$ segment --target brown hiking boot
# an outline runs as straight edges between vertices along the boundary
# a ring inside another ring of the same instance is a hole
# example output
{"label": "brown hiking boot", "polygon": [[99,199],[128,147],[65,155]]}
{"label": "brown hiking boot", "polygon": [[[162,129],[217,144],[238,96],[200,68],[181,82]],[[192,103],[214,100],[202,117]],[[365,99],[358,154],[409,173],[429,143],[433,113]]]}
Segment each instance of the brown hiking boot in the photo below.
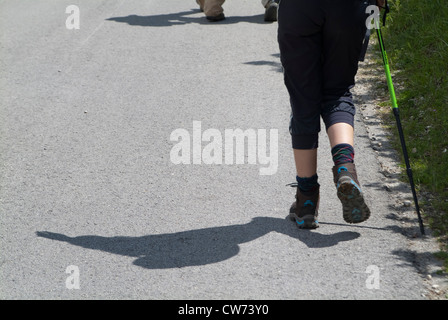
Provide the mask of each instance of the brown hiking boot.
{"label": "brown hiking boot", "polygon": [[[304,229],[313,229],[318,228],[318,221],[317,221],[319,201],[319,184],[316,190],[312,195],[304,195],[297,186],[296,200],[291,207],[289,216],[291,220],[296,222],[299,228]],[[296,186],[295,182],[294,184],[289,184],[294,187]]]}
{"label": "brown hiking boot", "polygon": [[333,167],[334,182],[337,189],[337,194],[343,206],[343,217],[346,222],[351,223],[359,223],[367,220],[370,216],[370,210],[366,204],[363,195],[357,176],[355,165],[352,163],[345,163]]}

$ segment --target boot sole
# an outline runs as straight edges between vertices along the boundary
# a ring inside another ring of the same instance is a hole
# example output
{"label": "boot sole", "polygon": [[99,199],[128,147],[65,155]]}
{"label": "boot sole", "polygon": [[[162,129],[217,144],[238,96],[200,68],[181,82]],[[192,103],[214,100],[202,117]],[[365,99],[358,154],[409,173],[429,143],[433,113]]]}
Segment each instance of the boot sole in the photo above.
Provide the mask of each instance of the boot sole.
{"label": "boot sole", "polygon": [[370,210],[366,204],[362,192],[355,182],[351,178],[350,181],[345,181],[339,184],[337,188],[337,195],[341,202],[343,207],[343,217],[346,222],[355,224],[356,223],[360,223],[366,221],[370,216]]}

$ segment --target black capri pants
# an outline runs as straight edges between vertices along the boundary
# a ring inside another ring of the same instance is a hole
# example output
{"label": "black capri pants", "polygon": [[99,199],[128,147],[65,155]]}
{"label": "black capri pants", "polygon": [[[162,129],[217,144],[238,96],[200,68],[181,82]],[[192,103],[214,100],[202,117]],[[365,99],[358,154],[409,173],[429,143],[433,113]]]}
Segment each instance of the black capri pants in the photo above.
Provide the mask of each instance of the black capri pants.
{"label": "black capri pants", "polygon": [[368,16],[365,11],[369,0],[281,0],[278,12],[278,38],[281,60],[284,71],[284,81],[289,94],[292,111],[290,125],[290,131],[292,138],[292,145],[294,149],[314,149],[318,147],[318,135],[320,129],[321,116],[327,129],[335,123],[347,123],[354,126],[355,108],[350,90],[354,87],[362,45],[366,32],[366,20]]}

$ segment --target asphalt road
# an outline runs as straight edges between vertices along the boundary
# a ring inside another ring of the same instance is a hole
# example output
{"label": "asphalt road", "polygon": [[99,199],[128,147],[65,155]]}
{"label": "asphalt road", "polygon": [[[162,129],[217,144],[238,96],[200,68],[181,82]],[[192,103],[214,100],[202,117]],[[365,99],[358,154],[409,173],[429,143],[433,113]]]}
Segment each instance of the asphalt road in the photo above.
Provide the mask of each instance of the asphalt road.
{"label": "asphalt road", "polygon": [[[395,205],[384,185],[384,176],[359,112],[356,122],[356,159],[360,178],[373,216],[361,225],[346,225],[332,182],[331,157],[326,135],[322,132],[319,153],[319,174],[321,186],[320,228],[312,231],[300,230],[286,218],[295,190],[285,185],[295,180],[288,128],[289,99],[284,86],[276,38],[277,24],[263,22],[264,9],[258,1],[227,1],[224,6],[227,20],[217,23],[208,23],[193,0],[138,1],[106,0],[46,1],[2,0],[0,4],[1,127],[0,132],[0,209],[0,299],[423,299],[427,291],[424,275],[415,266],[409,239],[394,214]],[[247,154],[240,165],[227,152],[226,131],[239,129],[255,134],[259,144],[251,143],[257,156]],[[66,8],[73,3],[79,8],[79,29],[68,29],[66,23],[73,12],[66,13]]]}

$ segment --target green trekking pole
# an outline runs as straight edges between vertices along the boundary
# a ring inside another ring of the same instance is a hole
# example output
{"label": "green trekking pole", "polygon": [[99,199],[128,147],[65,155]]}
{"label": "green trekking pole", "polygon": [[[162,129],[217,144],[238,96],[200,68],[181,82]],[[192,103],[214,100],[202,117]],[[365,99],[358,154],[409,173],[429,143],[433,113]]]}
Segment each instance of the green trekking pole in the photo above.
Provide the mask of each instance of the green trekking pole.
{"label": "green trekking pole", "polygon": [[[413,178],[412,170],[410,164],[401,122],[398,105],[393,84],[388,60],[386,51],[385,49],[380,26],[377,19],[375,19],[376,28],[384,66],[385,70],[386,77],[392,105],[392,110],[395,117],[396,121],[404,158],[406,166],[406,169],[410,184],[415,205],[418,217],[420,229],[423,236],[425,232],[421,216]],[[386,8],[386,12],[388,11]]]}

